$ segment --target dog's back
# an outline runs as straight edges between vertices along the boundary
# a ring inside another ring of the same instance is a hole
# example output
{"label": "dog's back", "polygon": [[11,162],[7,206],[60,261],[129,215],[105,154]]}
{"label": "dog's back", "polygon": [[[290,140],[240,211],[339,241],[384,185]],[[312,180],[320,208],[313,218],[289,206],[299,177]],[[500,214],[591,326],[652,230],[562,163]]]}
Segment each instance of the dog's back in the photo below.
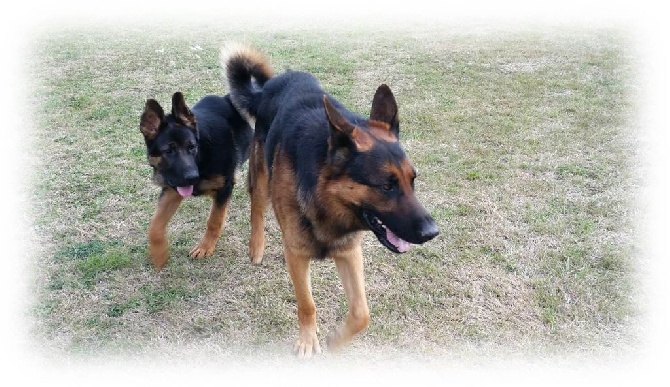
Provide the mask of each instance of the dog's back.
{"label": "dog's back", "polygon": [[[342,112],[349,121],[361,125],[366,119],[349,111],[340,103],[323,90],[319,82],[312,74],[300,71],[286,70],[288,71],[264,81],[262,89],[245,95],[248,91],[231,84],[231,97],[239,101],[237,108],[255,120],[255,136],[264,146],[265,159],[269,172],[272,173],[273,155],[277,149],[281,148],[293,165],[298,178],[299,191],[303,193],[312,191],[321,172],[316,169],[322,165],[327,153],[330,134],[329,124],[324,109],[323,100],[324,94],[332,101],[334,106]],[[248,77],[232,75],[235,67],[238,71],[243,68],[239,64],[231,67],[229,78],[248,79]]]}

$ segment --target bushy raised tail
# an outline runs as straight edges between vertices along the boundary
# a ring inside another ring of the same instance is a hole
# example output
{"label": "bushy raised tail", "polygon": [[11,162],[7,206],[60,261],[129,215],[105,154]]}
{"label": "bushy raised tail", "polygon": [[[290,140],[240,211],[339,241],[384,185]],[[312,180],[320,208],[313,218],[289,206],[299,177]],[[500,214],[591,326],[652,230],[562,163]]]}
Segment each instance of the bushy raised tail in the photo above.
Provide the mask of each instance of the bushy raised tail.
{"label": "bushy raised tail", "polygon": [[273,71],[267,58],[261,52],[250,46],[235,43],[225,44],[222,49],[221,54],[221,67],[224,73],[224,77],[228,83],[231,100],[233,104],[240,114],[249,122],[252,127],[255,126],[255,120],[262,87],[273,75]]}

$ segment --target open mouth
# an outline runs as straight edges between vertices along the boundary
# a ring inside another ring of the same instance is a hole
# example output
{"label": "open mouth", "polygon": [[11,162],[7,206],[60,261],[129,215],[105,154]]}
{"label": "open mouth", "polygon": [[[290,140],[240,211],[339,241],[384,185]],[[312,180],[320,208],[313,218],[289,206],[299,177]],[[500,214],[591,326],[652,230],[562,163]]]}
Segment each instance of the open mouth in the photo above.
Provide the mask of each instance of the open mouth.
{"label": "open mouth", "polygon": [[405,253],[411,248],[411,244],[399,237],[385,225],[381,221],[379,218],[367,211],[362,211],[363,218],[370,229],[375,235],[381,243],[391,251],[397,253]]}

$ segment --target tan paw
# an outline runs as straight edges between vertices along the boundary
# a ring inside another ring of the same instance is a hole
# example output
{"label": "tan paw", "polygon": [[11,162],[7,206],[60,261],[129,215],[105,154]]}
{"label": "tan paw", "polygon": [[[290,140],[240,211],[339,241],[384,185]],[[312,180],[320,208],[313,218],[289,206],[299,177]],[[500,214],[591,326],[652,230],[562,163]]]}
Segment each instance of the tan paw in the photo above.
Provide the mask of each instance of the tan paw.
{"label": "tan paw", "polygon": [[316,330],[312,331],[307,331],[301,332],[299,337],[295,344],[294,348],[294,352],[296,356],[300,359],[311,359],[314,354],[321,354],[322,352],[316,332]]}
{"label": "tan paw", "polygon": [[264,248],[264,238],[256,238],[255,240],[253,237],[249,244],[249,256],[252,264],[257,265],[261,263],[263,258]]}
{"label": "tan paw", "polygon": [[166,241],[161,243],[154,243],[149,245],[148,254],[149,259],[153,265],[156,270],[161,270],[165,265],[168,260],[168,246]]}
{"label": "tan paw", "polygon": [[215,243],[211,243],[207,241],[203,241],[195,247],[190,251],[189,256],[194,259],[200,259],[212,255],[215,249]]}

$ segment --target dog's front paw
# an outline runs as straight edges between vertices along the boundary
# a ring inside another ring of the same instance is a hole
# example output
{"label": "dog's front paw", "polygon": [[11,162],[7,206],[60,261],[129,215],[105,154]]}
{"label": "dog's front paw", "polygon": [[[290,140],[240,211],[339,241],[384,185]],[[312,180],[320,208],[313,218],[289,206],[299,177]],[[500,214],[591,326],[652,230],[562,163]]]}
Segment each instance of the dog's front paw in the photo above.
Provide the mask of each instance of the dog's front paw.
{"label": "dog's front paw", "polygon": [[294,348],[294,352],[296,356],[300,359],[310,359],[315,354],[321,354],[322,352],[317,335],[316,329],[310,330],[301,330],[299,337],[295,344]]}
{"label": "dog's front paw", "polygon": [[215,249],[216,242],[211,242],[207,240],[203,240],[202,242],[195,247],[190,251],[189,256],[194,259],[200,259],[212,255]]}
{"label": "dog's front paw", "polygon": [[328,350],[334,353],[338,353],[349,344],[352,340],[352,336],[343,334],[342,329],[337,329],[337,330],[329,332],[326,339],[326,343]]}
{"label": "dog's front paw", "polygon": [[167,241],[160,243],[150,243],[148,251],[148,256],[153,265],[156,270],[161,270],[165,265],[168,259],[168,246]]}
{"label": "dog's front paw", "polygon": [[329,350],[333,350],[335,352],[340,350],[351,342],[355,336],[367,328],[369,324],[369,312],[366,304],[357,312],[353,313],[350,311],[347,315],[345,322],[335,330],[329,333],[326,342]]}

